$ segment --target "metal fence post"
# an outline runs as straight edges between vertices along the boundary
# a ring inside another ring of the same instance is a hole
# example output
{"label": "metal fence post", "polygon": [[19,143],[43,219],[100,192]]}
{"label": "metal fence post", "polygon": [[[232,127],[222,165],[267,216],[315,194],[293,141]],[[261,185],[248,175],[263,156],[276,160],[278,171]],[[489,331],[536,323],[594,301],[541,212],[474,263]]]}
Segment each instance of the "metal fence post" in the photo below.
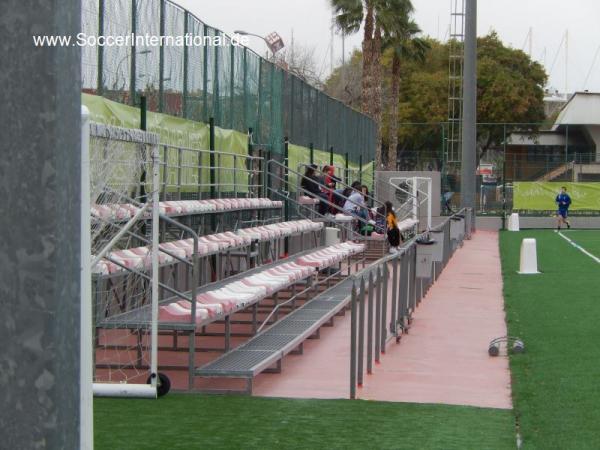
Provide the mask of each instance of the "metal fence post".
{"label": "metal fence post", "polygon": [[387,317],[387,306],[388,288],[389,276],[388,263],[384,263],[382,270],[382,275],[383,279],[382,290],[381,313],[380,328],[380,335],[381,341],[380,348],[382,354],[385,354],[386,347],[387,329],[386,325]]}
{"label": "metal fence post", "polygon": [[368,302],[367,335],[367,374],[372,374],[373,348],[373,300],[375,285],[372,272],[369,272],[368,291]]}
{"label": "metal fence post", "polygon": [[[188,74],[189,64],[189,50],[186,44],[183,49],[183,81],[182,104],[182,117],[187,118],[189,117],[187,104],[188,88],[189,78]],[[184,36],[187,36],[189,29],[189,12],[185,9],[184,16]]]}
{"label": "metal fence post", "polygon": [[389,329],[390,333],[395,334],[397,329],[396,327],[397,301],[397,294],[398,272],[398,264],[399,258],[397,257],[393,260],[392,289],[392,298],[390,324]]}
{"label": "metal fence post", "polygon": [[364,277],[361,277],[360,287],[359,302],[358,344],[358,351],[357,374],[357,385],[362,387],[363,383],[364,357],[364,338],[365,306],[365,282]]}
{"label": "metal fence post", "polygon": [[[209,120],[208,105],[208,47],[206,44],[203,49],[203,116],[205,122]],[[205,24],[203,24],[203,32],[204,40],[208,35],[208,26]]]}
{"label": "metal fence post", "polygon": [[210,198],[214,200],[216,192],[216,188],[215,184],[216,182],[215,163],[215,125],[214,118],[210,116],[209,121],[209,148],[210,152],[209,156],[210,160]]}
{"label": "metal fence post", "polygon": [[[361,153],[359,156],[359,181],[361,184],[362,186],[362,180],[363,162],[363,158]],[[347,182],[346,184],[348,184]]]}
{"label": "metal fence post", "polygon": [[[104,46],[98,46],[97,51],[97,95],[102,96],[104,92],[104,82],[103,78],[104,62]],[[98,36],[104,36],[105,3],[105,0],[99,0],[98,7],[99,7],[98,26]]]}
{"label": "metal fence post", "polygon": [[243,52],[243,126],[248,127],[248,107],[249,109],[247,90],[248,90],[247,81],[247,71],[248,73],[247,66],[247,47],[244,47]]}
{"label": "metal fence post", "polygon": [[345,152],[345,165],[344,180],[345,184],[349,185],[349,153],[347,152]]}
{"label": "metal fence post", "polygon": [[230,92],[229,90],[230,98],[230,120],[229,124],[231,129],[235,129],[234,112],[234,93],[235,85],[234,87],[235,73],[235,52],[236,46],[231,45],[230,56]]}
{"label": "metal fence post", "polygon": [[381,349],[380,345],[381,333],[381,325],[380,321],[381,317],[382,287],[382,283],[381,268],[377,266],[376,273],[376,279],[375,304],[375,362],[378,363],[380,362],[380,353]]}
{"label": "metal fence post", "polygon": [[357,320],[356,316],[357,312],[357,295],[355,282],[353,282],[351,298],[351,331],[350,354],[350,399],[356,399],[356,371],[357,367],[356,354],[357,347],[356,338],[356,331]]}
{"label": "metal fence post", "polygon": [[[285,201],[284,208],[284,217],[286,222],[289,221],[289,140],[287,136],[285,136],[284,141],[284,188],[286,196]],[[287,253],[288,242],[286,238],[285,252]]]}
{"label": "metal fence post", "polygon": [[334,162],[334,147],[332,146],[331,145],[329,150],[330,156],[330,165],[333,166]]}
{"label": "metal fence post", "polygon": [[314,164],[314,145],[312,142],[309,144],[310,158],[310,163],[311,165]]}
{"label": "metal fence post", "polygon": [[[159,48],[159,94],[158,111],[163,113],[164,109],[164,46],[162,44]],[[165,14],[166,0],[160,0],[160,35],[163,36],[165,35]]]}
{"label": "metal fence post", "polygon": [[[130,80],[130,100],[129,104],[135,106],[136,102],[136,60],[137,50],[136,52],[135,38],[132,43],[131,50]],[[137,0],[131,0],[131,30],[133,36],[137,34]],[[101,46],[99,46],[97,51],[100,51]]]}

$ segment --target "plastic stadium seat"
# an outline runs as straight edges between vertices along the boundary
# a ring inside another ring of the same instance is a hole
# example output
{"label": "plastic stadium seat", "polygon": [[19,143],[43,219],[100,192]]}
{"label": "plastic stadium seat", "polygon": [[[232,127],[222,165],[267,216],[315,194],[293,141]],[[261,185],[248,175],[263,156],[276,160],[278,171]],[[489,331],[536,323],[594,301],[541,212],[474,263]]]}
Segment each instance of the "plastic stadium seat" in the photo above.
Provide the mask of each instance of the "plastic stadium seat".
{"label": "plastic stadium seat", "polygon": [[[226,309],[225,305],[219,302],[214,302],[210,301],[204,302],[200,302],[198,299],[196,302],[196,310],[201,309],[206,311],[209,318],[213,318],[217,317],[222,314]],[[176,303],[186,309],[191,311],[192,303],[186,300],[181,300]]]}
{"label": "plastic stadium seat", "polygon": [[299,200],[298,201],[300,204],[305,205],[309,204],[311,205],[315,205],[319,203],[319,200],[308,196],[300,196]]}
{"label": "plastic stadium seat", "polygon": [[[191,308],[185,308],[176,302],[168,305],[159,307],[159,321],[164,322],[191,322]],[[209,318],[208,310],[197,308],[196,311],[196,323],[199,323]]]}

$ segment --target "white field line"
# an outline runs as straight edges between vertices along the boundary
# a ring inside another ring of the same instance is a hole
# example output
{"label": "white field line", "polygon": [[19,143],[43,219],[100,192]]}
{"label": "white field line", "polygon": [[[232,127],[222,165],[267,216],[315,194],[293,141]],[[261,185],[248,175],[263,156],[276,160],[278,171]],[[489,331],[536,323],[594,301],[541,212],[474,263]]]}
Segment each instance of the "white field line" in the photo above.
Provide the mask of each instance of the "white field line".
{"label": "white field line", "polygon": [[561,232],[558,232],[559,237],[560,236],[568,242],[574,247],[583,253],[591,258],[596,262],[600,264],[600,258],[597,257],[589,252],[584,248],[566,236]]}

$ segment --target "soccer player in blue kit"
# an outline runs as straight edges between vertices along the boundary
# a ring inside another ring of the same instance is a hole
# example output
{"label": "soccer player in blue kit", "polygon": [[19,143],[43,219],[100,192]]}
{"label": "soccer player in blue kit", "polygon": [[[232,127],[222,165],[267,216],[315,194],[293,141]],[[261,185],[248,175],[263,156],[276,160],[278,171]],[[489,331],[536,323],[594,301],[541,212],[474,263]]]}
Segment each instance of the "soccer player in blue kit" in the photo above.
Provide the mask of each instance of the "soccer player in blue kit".
{"label": "soccer player in blue kit", "polygon": [[571,198],[566,192],[566,187],[563,186],[560,193],[556,197],[555,201],[558,205],[557,216],[557,230],[561,230],[561,225],[562,223],[566,224],[567,228],[571,228],[569,221],[567,220],[568,214],[568,210],[571,203]]}

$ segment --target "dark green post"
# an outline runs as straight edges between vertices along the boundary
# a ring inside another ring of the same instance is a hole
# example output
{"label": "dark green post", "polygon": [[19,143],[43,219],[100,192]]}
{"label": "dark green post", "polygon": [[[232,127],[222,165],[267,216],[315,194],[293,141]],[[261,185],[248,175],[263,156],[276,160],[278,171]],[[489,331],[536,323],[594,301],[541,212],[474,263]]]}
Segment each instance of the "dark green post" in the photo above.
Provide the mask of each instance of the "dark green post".
{"label": "dark green post", "polygon": [[[284,187],[286,198],[285,196],[284,211],[284,217],[285,223],[289,221],[289,170],[289,141],[288,136],[285,136],[284,141]],[[284,252],[287,257],[289,250],[289,239],[285,237],[284,244]]]}
{"label": "dark green post", "polygon": [[[295,81],[294,83],[295,77],[291,73],[289,77],[290,81],[290,98],[289,105],[290,103],[289,118],[289,132],[291,135],[292,139],[298,139],[296,138],[301,135],[295,134],[294,129],[294,103],[295,89],[294,90]],[[301,143],[299,142],[296,140],[297,143]]]}
{"label": "dark green post", "polygon": [[329,150],[330,154],[330,165],[333,165],[334,163],[334,147],[332,146],[331,145]]}
{"label": "dark green post", "polygon": [[[130,77],[130,99],[129,104],[135,106],[136,104],[136,57],[137,53],[135,43],[135,39],[132,43],[131,54]],[[133,0],[131,8],[131,26],[132,34],[135,35],[137,34],[137,1]],[[100,52],[100,45],[98,49]]]}
{"label": "dark green post", "polygon": [[144,130],[145,132],[147,129],[147,97],[145,96],[141,96],[140,99],[140,129]]}
{"label": "dark green post", "polygon": [[[164,46],[160,46],[159,51],[159,92],[158,111],[163,113],[164,109],[164,101],[163,97],[164,91]],[[165,14],[166,0],[160,0],[160,35],[163,36],[165,35]]]}
{"label": "dark green post", "polygon": [[[104,56],[103,46],[98,46],[97,80],[97,94],[102,97],[104,89],[103,82],[103,71],[104,61],[103,54]],[[105,0],[99,0],[99,13],[98,32],[98,36],[104,36],[104,28],[105,6]]]}
{"label": "dark green post", "polygon": [[215,198],[216,189],[215,182],[216,184],[215,161],[215,125],[214,118],[210,116],[209,121],[209,139],[210,161],[210,198],[213,199]]}
{"label": "dark green post", "polygon": [[[146,96],[140,96],[140,129],[146,132],[147,128],[147,100]],[[143,165],[143,169],[140,178],[140,199],[141,203],[146,203],[146,192],[145,190],[147,175],[145,168],[145,165]]]}
{"label": "dark green post", "polygon": [[[188,94],[188,66],[189,54],[188,47],[186,44],[183,49],[183,82],[182,105],[182,115],[184,118],[188,118],[187,98]],[[189,12],[186,10],[184,13],[184,36],[186,36],[189,31]],[[200,159],[200,153],[199,156]]]}
{"label": "dark green post", "polygon": [[[221,50],[219,46],[214,46],[214,60],[213,83],[213,119],[222,127],[222,118],[220,101],[219,84],[219,54]],[[216,35],[216,29],[215,32]]]}
{"label": "dark green post", "polygon": [[270,194],[271,190],[271,179],[269,169],[269,162],[271,159],[272,153],[269,149],[264,151],[265,159],[264,174],[265,186],[264,193],[265,191],[264,197],[266,198],[270,198],[269,192]]}
{"label": "dark green post", "polygon": [[362,155],[363,154],[359,155],[359,180],[362,185],[362,179],[363,163],[363,159]]}
{"label": "dark green post", "polygon": [[345,152],[345,165],[344,180],[345,184],[349,184],[349,153],[347,152]]}
{"label": "dark green post", "polygon": [[277,151],[280,149],[274,149],[273,143],[279,142],[280,136],[274,136],[274,128],[273,123],[274,125],[275,111],[273,106],[274,92],[274,83],[275,69],[275,65],[271,63],[270,66],[270,82],[269,89],[270,93],[269,97],[270,101],[269,100],[270,126],[269,128],[270,132],[270,137],[269,144],[271,144],[271,149]]}
{"label": "dark green post", "polygon": [[311,165],[314,164],[314,145],[312,142],[309,144],[310,156],[310,163]]}
{"label": "dark green post", "polygon": [[[216,190],[215,155],[215,127],[214,118],[210,116],[209,121],[209,148],[210,152],[209,159],[210,169],[209,167],[210,179],[210,198],[212,199],[216,198]],[[216,229],[216,215],[211,213],[211,230],[214,232]]]}
{"label": "dark green post", "polygon": [[248,109],[247,86],[247,47],[244,47],[243,54],[243,122],[244,120],[243,126],[248,126]]}
{"label": "dark green post", "polygon": [[376,167],[375,160],[373,160],[373,164],[372,177],[371,195],[374,195],[375,189],[375,175]]}
{"label": "dark green post", "polygon": [[[203,49],[203,118],[206,123],[209,119],[208,106],[207,88],[208,72],[208,47],[206,44]],[[204,37],[208,36],[208,26],[205,24],[203,24],[203,33]]]}
{"label": "dark green post", "polygon": [[263,84],[263,68],[262,70],[263,63],[263,59],[259,57],[259,68],[258,91],[258,103],[256,120],[255,124],[256,130],[258,137],[259,142],[263,144],[262,137],[262,129],[263,131],[262,122],[262,104],[264,100],[264,96],[262,84]]}
{"label": "dark green post", "polygon": [[234,125],[234,88],[235,66],[235,51],[236,47],[231,44],[230,59],[230,93],[229,91],[230,97],[230,129],[238,129]]}

